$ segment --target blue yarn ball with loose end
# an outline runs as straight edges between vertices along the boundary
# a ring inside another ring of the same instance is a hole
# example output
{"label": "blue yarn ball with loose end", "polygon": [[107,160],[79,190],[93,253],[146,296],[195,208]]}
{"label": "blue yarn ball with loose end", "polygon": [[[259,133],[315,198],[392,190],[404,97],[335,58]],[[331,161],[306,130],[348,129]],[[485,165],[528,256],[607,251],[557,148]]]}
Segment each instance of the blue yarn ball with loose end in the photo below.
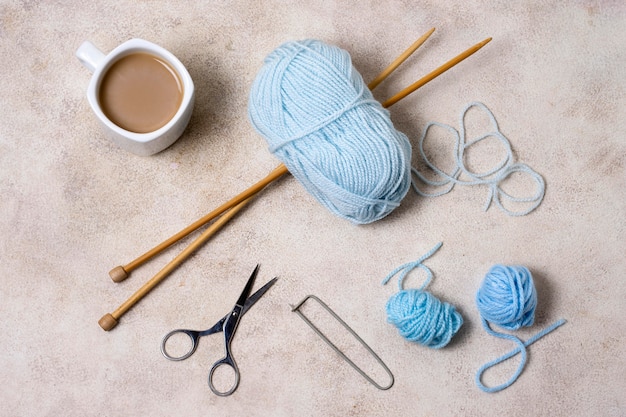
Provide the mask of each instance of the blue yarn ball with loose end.
{"label": "blue yarn ball with loose end", "polygon": [[252,86],[249,99],[248,114],[252,125],[268,142],[270,151],[283,162],[294,177],[321,203],[335,214],[358,224],[371,223],[386,216],[398,206],[408,191],[411,181],[411,146],[406,136],[394,128],[388,111],[374,98],[358,72],[352,65],[350,55],[344,50],[317,40],[286,42],[268,55]]}
{"label": "blue yarn ball with loose end", "polygon": [[[513,266],[495,265],[488,271],[476,296],[476,300],[484,329],[491,335],[514,342],[517,346],[509,352],[485,364],[477,371],[475,381],[478,387],[485,392],[498,392],[512,385],[521,374],[525,366],[527,358],[527,348],[541,338],[563,325],[566,321],[561,319],[524,341],[511,334],[497,332],[490,327],[490,322],[508,330],[515,330],[525,326],[531,326],[534,322],[535,310],[537,306],[537,295],[531,272],[525,266]],[[481,379],[485,371],[492,367],[501,363],[520,353],[520,362],[516,371],[507,381],[499,385],[490,387],[484,385]]]}
{"label": "blue yarn ball with loose end", "polygon": [[507,330],[516,330],[523,326],[531,326],[534,322],[535,311],[537,304],[537,294],[531,273],[525,266],[514,266],[494,265],[487,273],[477,293],[476,302],[482,318]]}
{"label": "blue yarn ball with loose end", "polygon": [[456,310],[454,306],[440,300],[428,292],[416,289],[401,290],[392,296],[386,304],[386,310],[389,322],[395,325],[403,337],[410,341],[419,343],[428,347],[438,349],[447,345],[463,324],[463,318]]}

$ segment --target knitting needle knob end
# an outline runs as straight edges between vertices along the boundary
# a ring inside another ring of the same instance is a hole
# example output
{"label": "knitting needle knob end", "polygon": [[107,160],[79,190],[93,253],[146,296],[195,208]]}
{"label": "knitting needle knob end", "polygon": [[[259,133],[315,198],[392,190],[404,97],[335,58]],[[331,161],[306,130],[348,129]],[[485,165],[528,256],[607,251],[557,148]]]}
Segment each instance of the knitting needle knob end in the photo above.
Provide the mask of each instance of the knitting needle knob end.
{"label": "knitting needle knob end", "polygon": [[112,280],[117,283],[124,281],[128,276],[128,272],[121,266],[117,266],[110,271],[109,274]]}
{"label": "knitting needle knob end", "polygon": [[98,322],[98,323],[103,330],[108,331],[115,327],[118,324],[118,320],[113,317],[110,313],[106,313]]}

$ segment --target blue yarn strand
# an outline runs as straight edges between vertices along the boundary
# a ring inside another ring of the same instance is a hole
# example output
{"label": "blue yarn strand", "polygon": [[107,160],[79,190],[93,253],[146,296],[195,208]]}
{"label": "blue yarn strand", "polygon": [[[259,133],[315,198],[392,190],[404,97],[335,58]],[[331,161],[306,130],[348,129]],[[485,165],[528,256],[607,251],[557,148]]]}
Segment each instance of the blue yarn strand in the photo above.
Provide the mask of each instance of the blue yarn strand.
{"label": "blue yarn strand", "polygon": [[[460,128],[458,132],[454,127],[438,122],[429,122],[425,127],[418,143],[419,153],[426,166],[434,171],[440,180],[429,179],[415,168],[411,169],[413,176],[422,183],[432,187],[445,187],[441,190],[436,192],[427,192],[421,189],[415,180],[412,181],[412,188],[420,195],[427,197],[437,197],[447,194],[457,185],[471,186],[476,185],[484,185],[488,187],[489,193],[484,208],[486,212],[493,202],[499,208],[507,214],[513,216],[522,216],[531,212],[539,206],[545,196],[545,182],[542,176],[527,165],[522,163],[515,163],[510,142],[500,131],[494,115],[482,102],[472,102],[462,110],[459,122]],[[429,132],[432,127],[438,127],[448,131],[454,141],[454,154],[455,166],[451,172],[446,172],[439,168],[428,158],[424,149],[424,142]],[[480,173],[473,172],[465,165],[466,153],[468,148],[488,138],[496,138],[502,145],[505,155],[501,161],[488,171]],[[504,191],[500,184],[514,173],[527,174],[536,183],[536,192],[532,196],[524,197],[516,197]],[[473,139],[467,139],[465,120],[466,113],[472,108],[476,108],[486,113],[491,124],[491,130]],[[517,211],[510,210],[503,205],[503,200],[513,203],[529,204],[526,209]],[[464,180],[460,179],[461,175],[468,178]]]}
{"label": "blue yarn strand", "polygon": [[[422,262],[431,257],[442,245],[441,241],[418,260],[404,264],[396,268],[383,279],[382,284],[385,285],[395,275],[400,274],[398,280],[399,292],[390,297],[386,305],[386,310],[388,321],[396,326],[401,336],[410,341],[418,343],[431,348],[438,349],[447,345],[463,324],[463,319],[453,306],[440,300],[428,292],[424,290],[433,277],[433,272]],[[417,289],[404,289],[404,280],[409,272],[417,268],[421,268],[428,274],[424,283]]]}
{"label": "blue yarn strand", "polygon": [[[534,322],[535,311],[537,304],[537,297],[532,275],[526,267],[520,266],[514,266],[494,265],[487,274],[476,295],[476,301],[481,317],[483,327],[490,335],[514,342],[518,346],[504,355],[481,366],[477,372],[475,379],[477,385],[482,391],[490,393],[498,392],[512,385],[521,374],[525,366],[527,358],[526,348],[544,336],[567,322],[563,319],[559,320],[536,334],[525,342],[513,335],[495,331],[491,328],[490,322],[508,330],[516,330],[522,327],[531,326]],[[518,354],[522,356],[516,372],[505,383],[492,387],[485,386],[480,379],[486,370]]]}
{"label": "blue yarn strand", "polygon": [[431,250],[421,257],[418,260],[406,263],[396,268],[385,277],[382,282],[382,285],[387,284],[392,277],[399,273],[398,282],[399,290],[403,290],[403,283],[406,276],[414,269],[419,267],[427,273],[427,278],[423,284],[419,287],[419,291],[425,289],[432,279],[433,275],[432,271],[422,262],[429,258],[442,246],[442,242],[437,243]]}
{"label": "blue yarn strand", "polygon": [[[509,387],[516,381],[521,374],[525,366],[527,358],[526,348],[544,336],[550,333],[567,322],[565,319],[560,319],[545,329],[539,332],[525,342],[514,336],[493,331],[489,326],[488,322],[483,319],[483,326],[489,334],[504,339],[511,340],[519,346],[498,358],[487,363],[480,367],[476,375],[475,381],[478,387],[483,391],[489,393],[497,392]],[[493,387],[487,387],[481,381],[483,373],[488,369],[505,361],[518,354],[521,354],[521,360],[516,371],[507,382]]]}

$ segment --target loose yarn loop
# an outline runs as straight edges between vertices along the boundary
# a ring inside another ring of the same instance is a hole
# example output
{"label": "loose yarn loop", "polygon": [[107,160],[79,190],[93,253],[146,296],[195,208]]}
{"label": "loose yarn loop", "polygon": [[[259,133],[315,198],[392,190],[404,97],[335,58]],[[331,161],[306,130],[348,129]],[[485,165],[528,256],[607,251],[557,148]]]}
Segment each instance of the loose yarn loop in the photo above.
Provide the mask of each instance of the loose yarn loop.
{"label": "loose yarn loop", "polygon": [[[510,142],[500,131],[496,120],[493,114],[484,104],[477,102],[469,103],[462,111],[459,120],[460,132],[451,126],[436,122],[429,122],[426,126],[419,141],[419,152],[426,166],[431,169],[442,179],[438,181],[428,179],[416,169],[412,167],[412,172],[416,179],[430,187],[444,187],[440,192],[428,193],[420,189],[415,180],[411,183],[417,193],[426,197],[437,197],[449,193],[457,185],[487,185],[489,189],[489,195],[484,208],[485,212],[493,202],[505,213],[512,216],[522,216],[531,212],[541,204],[545,194],[545,182],[542,176],[527,165],[522,163],[515,163]],[[454,148],[455,168],[447,174],[428,159],[424,150],[424,143],[429,131],[434,125],[450,132],[455,141]],[[468,148],[490,137],[496,138],[504,148],[505,156],[494,168],[482,173],[472,172],[466,165],[465,161]],[[529,197],[516,197],[504,191],[500,184],[514,173],[523,173],[529,175],[536,184],[536,193]],[[468,111],[475,107],[487,113],[492,130],[471,140],[466,137],[465,117]],[[502,200],[506,200],[512,203],[521,203],[529,205],[525,210],[515,211],[509,210],[503,205]],[[459,179],[462,174],[469,180]]]}
{"label": "loose yarn loop", "polygon": [[[527,358],[526,348],[536,341],[564,324],[566,320],[559,320],[537,334],[525,342],[512,335],[494,331],[490,326],[490,322],[508,330],[516,330],[522,327],[531,326],[534,322],[534,316],[537,303],[537,295],[532,276],[529,270],[523,266],[512,266],[494,265],[486,275],[476,295],[476,301],[484,328],[491,335],[514,342],[518,346],[506,354],[481,366],[476,375],[476,385],[485,392],[497,392],[513,384],[523,371]],[[522,355],[520,363],[516,371],[508,381],[495,387],[487,387],[482,383],[481,378],[484,372],[488,369],[518,354]]]}
{"label": "loose yarn loop", "polygon": [[[428,292],[424,290],[433,277],[432,271],[422,262],[431,256],[443,245],[439,242],[433,249],[416,261],[405,264],[395,269],[382,281],[383,286],[394,276],[399,273],[398,283],[400,291],[392,296],[386,304],[386,310],[388,321],[396,326],[403,337],[409,341],[419,343],[428,347],[438,349],[447,345],[463,324],[463,318],[456,310],[454,306],[440,300]],[[415,268],[420,268],[427,272],[427,279],[419,289],[403,290],[403,282],[407,274]]]}
{"label": "loose yarn loop", "polygon": [[317,40],[305,40],[284,44],[268,55],[252,86],[249,99],[248,114],[253,126],[268,142],[270,150],[283,162],[294,177],[319,201],[333,213],[358,224],[371,223],[386,216],[398,206],[410,188],[411,178],[410,168],[411,146],[406,136],[394,128],[388,111],[374,98],[358,72],[352,65],[350,55],[345,51]]}

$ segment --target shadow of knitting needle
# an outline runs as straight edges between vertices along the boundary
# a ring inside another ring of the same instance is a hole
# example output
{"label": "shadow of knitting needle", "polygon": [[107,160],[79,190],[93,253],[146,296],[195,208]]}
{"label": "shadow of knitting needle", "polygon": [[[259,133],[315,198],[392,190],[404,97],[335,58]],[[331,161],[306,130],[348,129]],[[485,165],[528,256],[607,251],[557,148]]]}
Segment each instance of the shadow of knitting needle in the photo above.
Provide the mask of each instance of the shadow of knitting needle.
{"label": "shadow of knitting needle", "polygon": [[[106,331],[110,330],[117,325],[119,318],[154,288],[203,244],[211,237],[261,190],[288,172],[287,167],[282,163],[264,178],[249,188],[168,239],[126,265],[113,268],[108,274],[114,282],[120,282],[127,278],[132,271],[173,244],[209,222],[218,216],[223,215],[150,280],[146,283],[112,313],[105,314],[99,321],[99,325]],[[491,40],[490,38],[467,50],[433,71],[382,104],[383,108],[389,107],[471,55]],[[390,74],[420,46],[435,30],[431,29],[413,44],[368,85],[370,89],[374,88]]]}

